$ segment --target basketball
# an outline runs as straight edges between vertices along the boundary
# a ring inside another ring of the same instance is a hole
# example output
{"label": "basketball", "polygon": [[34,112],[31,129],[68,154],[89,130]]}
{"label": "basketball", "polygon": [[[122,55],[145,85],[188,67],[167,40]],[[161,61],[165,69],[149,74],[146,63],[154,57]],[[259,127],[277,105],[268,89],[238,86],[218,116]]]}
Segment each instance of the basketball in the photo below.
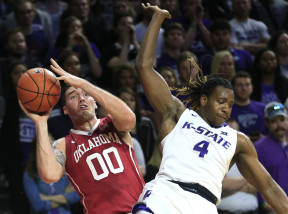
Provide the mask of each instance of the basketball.
{"label": "basketball", "polygon": [[17,86],[17,94],[18,98],[26,109],[32,112],[37,113],[41,113],[46,112],[52,109],[57,103],[60,97],[61,93],[61,88],[59,80],[57,80],[55,74],[48,70],[44,68],[34,68],[28,70],[22,75],[18,81]]}

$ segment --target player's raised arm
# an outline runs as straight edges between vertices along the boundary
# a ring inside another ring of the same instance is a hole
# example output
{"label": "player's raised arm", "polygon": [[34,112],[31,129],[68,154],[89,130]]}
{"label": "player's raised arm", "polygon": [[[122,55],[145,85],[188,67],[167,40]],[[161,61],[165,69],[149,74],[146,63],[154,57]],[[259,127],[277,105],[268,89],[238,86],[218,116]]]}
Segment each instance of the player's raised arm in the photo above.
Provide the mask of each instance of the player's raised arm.
{"label": "player's raised arm", "polygon": [[252,143],[249,138],[244,135],[239,133],[237,137],[238,139],[237,144],[237,148],[234,159],[236,161],[238,168],[241,173],[247,180],[250,183],[260,192],[265,199],[273,208],[278,214],[288,214],[288,199],[285,193],[277,183],[273,179],[270,175],[258,160],[258,157],[255,149]]}
{"label": "player's raised arm", "polygon": [[[50,143],[50,139],[48,133],[48,127],[47,122],[50,112],[47,112],[40,115],[27,111],[19,100],[19,105],[29,118],[35,123],[36,131],[37,144],[36,148],[37,156],[37,166],[38,172],[43,181],[47,183],[55,183],[63,176],[66,158],[65,155],[65,142],[60,143],[53,149]],[[57,149],[57,154],[53,152]]]}
{"label": "player's raised arm", "polygon": [[146,32],[144,38],[141,43],[140,49],[137,56],[136,63],[136,69],[138,73],[146,95],[149,101],[153,107],[156,112],[162,115],[167,111],[167,108],[173,104],[173,100],[168,86],[165,81],[153,68],[153,63],[156,45],[157,39],[162,22],[166,18],[170,18],[169,12],[165,10],[161,10],[158,6],[150,6],[150,3],[146,5],[142,4],[143,8],[147,10],[152,10],[154,14]]}

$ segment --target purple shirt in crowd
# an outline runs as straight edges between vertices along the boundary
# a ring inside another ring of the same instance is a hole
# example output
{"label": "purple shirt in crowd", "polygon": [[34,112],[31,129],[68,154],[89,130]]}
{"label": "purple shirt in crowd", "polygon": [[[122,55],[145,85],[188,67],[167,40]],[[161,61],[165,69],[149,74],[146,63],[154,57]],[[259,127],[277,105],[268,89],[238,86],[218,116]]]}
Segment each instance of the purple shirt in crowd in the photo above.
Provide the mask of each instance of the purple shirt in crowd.
{"label": "purple shirt in crowd", "polygon": [[265,85],[263,82],[261,85],[262,89],[261,102],[267,104],[273,101],[280,102],[281,102],[279,98],[275,92],[274,89],[274,84],[270,85]]}
{"label": "purple shirt in crowd", "polygon": [[[254,144],[255,147],[258,154],[258,156],[259,160],[272,177],[285,192],[288,196],[288,145],[284,148],[279,140],[278,140],[270,135],[268,135],[263,138],[262,138]],[[258,196],[259,204],[263,204],[264,200],[260,194]],[[286,134],[286,137],[288,137],[288,134]]]}
{"label": "purple shirt in crowd", "polygon": [[249,135],[260,132],[263,134],[267,134],[267,133],[264,121],[265,121],[264,114],[264,112],[265,104],[255,101],[251,100],[249,105],[245,106],[240,106],[236,104],[233,105],[232,111],[230,117],[234,119],[238,122],[240,129],[240,131],[249,136]]}

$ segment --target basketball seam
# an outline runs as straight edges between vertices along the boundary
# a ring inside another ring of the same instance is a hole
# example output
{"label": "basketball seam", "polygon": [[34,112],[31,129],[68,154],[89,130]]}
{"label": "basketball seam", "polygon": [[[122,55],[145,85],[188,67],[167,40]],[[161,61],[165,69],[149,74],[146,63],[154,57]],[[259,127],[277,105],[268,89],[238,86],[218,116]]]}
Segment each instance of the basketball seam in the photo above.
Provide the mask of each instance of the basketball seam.
{"label": "basketball seam", "polygon": [[[44,82],[43,93],[42,93],[43,95],[45,91],[46,81],[46,73],[44,68],[42,68],[44,75]],[[41,107],[44,96],[42,96],[41,99],[39,106],[37,110],[38,113],[39,111],[39,110]]]}
{"label": "basketball seam", "polygon": [[[60,94],[51,94],[47,93],[49,94],[43,93],[41,93],[29,90],[18,86],[19,89],[29,92],[38,94],[43,95],[56,96],[60,96]],[[55,85],[54,83],[53,87]]]}
{"label": "basketball seam", "polygon": [[51,89],[53,88],[57,81],[57,79],[56,79],[53,84],[50,88],[48,92],[47,99],[48,102],[51,108],[52,108],[52,105],[49,100],[49,97]]}

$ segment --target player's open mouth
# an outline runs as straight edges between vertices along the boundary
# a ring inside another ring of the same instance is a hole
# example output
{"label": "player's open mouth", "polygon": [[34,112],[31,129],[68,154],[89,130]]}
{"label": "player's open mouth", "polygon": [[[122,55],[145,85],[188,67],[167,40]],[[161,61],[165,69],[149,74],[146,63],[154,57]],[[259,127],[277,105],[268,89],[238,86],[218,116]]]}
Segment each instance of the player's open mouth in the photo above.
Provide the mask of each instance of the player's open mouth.
{"label": "player's open mouth", "polygon": [[88,107],[89,106],[85,104],[81,104],[83,105],[80,105],[80,109],[87,109]]}

